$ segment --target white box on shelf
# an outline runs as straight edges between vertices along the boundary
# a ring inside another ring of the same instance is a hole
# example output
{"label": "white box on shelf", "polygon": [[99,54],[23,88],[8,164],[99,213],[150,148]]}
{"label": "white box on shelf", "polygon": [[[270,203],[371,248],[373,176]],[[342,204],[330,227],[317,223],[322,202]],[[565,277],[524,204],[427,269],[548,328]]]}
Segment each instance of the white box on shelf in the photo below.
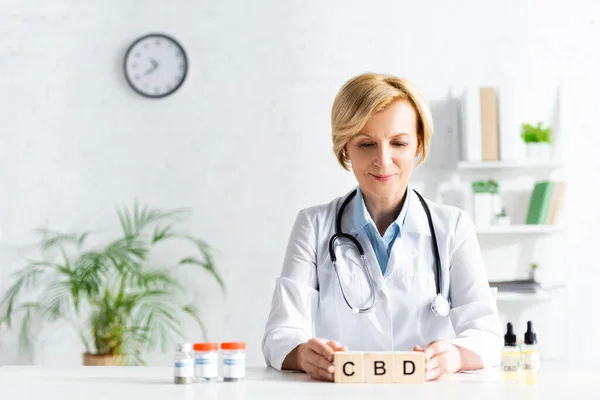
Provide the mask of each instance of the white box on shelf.
{"label": "white box on shelf", "polygon": [[492,215],[491,213],[492,221],[498,215],[502,212],[503,204],[501,196],[497,193],[493,193],[492,196]]}
{"label": "white box on shelf", "polygon": [[464,89],[460,99],[460,142],[461,154],[460,156],[463,161],[469,161],[473,162],[482,160],[481,116],[481,110],[479,90],[478,86],[469,85]]}
{"label": "white box on shelf", "polygon": [[520,134],[520,127],[516,113],[518,106],[516,93],[513,85],[509,83],[505,83],[500,86],[499,91],[499,124],[500,160],[505,161],[516,161],[524,159],[524,152],[522,148],[523,144]]}
{"label": "white box on shelf", "polygon": [[475,224],[478,227],[486,227],[490,226],[492,222],[493,208],[493,197],[492,193],[483,192],[479,193],[473,193],[473,204]]}

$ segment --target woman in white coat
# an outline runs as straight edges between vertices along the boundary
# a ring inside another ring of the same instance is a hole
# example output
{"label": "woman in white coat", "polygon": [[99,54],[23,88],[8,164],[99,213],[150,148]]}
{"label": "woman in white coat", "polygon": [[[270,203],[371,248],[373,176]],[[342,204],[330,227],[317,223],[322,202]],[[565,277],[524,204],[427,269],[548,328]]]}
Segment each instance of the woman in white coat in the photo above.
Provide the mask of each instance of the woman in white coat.
{"label": "woman in white coat", "polygon": [[[498,363],[502,345],[502,327],[486,275],[473,223],[464,211],[423,199],[408,186],[413,169],[426,159],[433,130],[431,113],[425,101],[410,83],[398,77],[367,73],[347,81],[337,94],[332,109],[332,135],[334,151],[340,164],[355,175],[359,186],[328,203],[301,210],[293,226],[285,256],[281,275],[277,280],[263,341],[263,352],[267,365],[279,370],[286,369],[304,371],[315,379],[333,381],[333,355],[335,351],[424,351],[428,381],[459,371],[484,368]],[[348,237],[335,240],[330,253],[330,240],[337,231],[336,219],[345,200],[353,194],[341,213],[339,231],[356,239],[365,252],[364,264]],[[433,224],[430,228],[427,211]],[[440,261],[439,274],[436,259]]]}

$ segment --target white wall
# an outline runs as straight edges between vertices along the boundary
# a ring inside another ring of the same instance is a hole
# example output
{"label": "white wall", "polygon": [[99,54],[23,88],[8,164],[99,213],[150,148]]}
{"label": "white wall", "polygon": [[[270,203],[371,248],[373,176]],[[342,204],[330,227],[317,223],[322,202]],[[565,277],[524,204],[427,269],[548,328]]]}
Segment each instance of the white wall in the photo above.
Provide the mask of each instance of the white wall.
{"label": "white wall", "polygon": [[[262,364],[260,342],[271,299],[273,280],[279,272],[289,230],[298,210],[345,193],[354,183],[353,177],[338,167],[330,149],[329,112],[334,95],[345,79],[367,70],[407,76],[425,91],[436,112],[437,138],[429,165],[418,173],[430,178],[450,160],[443,145],[448,121],[444,104],[450,86],[471,83],[494,84],[507,81],[553,86],[564,78],[577,77],[589,95],[576,108],[585,140],[573,171],[573,193],[580,195],[573,218],[576,223],[569,240],[572,263],[564,267],[574,271],[568,314],[579,335],[569,343],[577,360],[590,361],[600,353],[593,345],[592,331],[598,328],[586,311],[599,276],[593,244],[599,215],[590,188],[597,167],[600,144],[590,112],[599,106],[593,90],[600,61],[596,40],[600,35],[600,5],[593,0],[550,6],[547,1],[455,2],[361,1],[170,1],[107,0],[90,5],[83,2],[3,0],[0,10],[0,189],[0,288],[6,288],[8,276],[31,251],[32,229],[40,226],[68,230],[113,228],[115,203],[131,203],[134,198],[161,207],[193,206],[194,216],[188,228],[218,248],[219,270],[224,274],[229,294],[225,299],[214,284],[198,273],[199,306],[214,340],[247,340],[250,364]],[[126,47],[141,34],[160,30],[179,39],[189,54],[191,70],[182,90],[160,102],[143,99],[127,87],[120,67]],[[59,329],[43,338],[36,362],[48,365],[78,365],[82,349],[69,329]],[[18,363],[15,332],[0,332],[0,364]],[[167,363],[172,354],[152,356],[151,363]],[[425,185],[425,194],[432,195],[432,187]]]}

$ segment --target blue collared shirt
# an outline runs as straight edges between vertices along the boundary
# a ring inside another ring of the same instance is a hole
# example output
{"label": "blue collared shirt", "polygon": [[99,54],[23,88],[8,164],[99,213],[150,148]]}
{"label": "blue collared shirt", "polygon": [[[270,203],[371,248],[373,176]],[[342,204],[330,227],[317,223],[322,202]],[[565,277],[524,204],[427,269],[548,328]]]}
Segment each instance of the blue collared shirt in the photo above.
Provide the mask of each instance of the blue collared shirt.
{"label": "blue collared shirt", "polygon": [[402,232],[407,212],[409,200],[408,189],[406,197],[401,210],[397,218],[386,230],[383,236],[381,236],[365,205],[363,195],[359,189],[355,197],[352,218],[352,229],[355,233],[365,228],[365,232],[373,248],[383,275],[385,274],[390,252],[394,243],[397,238],[402,236]]}

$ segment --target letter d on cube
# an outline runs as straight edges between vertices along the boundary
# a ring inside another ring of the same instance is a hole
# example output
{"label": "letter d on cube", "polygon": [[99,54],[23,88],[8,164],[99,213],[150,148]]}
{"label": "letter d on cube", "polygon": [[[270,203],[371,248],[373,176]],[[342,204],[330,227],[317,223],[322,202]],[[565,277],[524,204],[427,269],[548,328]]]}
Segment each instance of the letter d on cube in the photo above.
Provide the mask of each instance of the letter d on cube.
{"label": "letter d on cube", "polygon": [[425,383],[425,355],[421,352],[394,352],[394,364],[395,364],[393,380],[396,383]]}

